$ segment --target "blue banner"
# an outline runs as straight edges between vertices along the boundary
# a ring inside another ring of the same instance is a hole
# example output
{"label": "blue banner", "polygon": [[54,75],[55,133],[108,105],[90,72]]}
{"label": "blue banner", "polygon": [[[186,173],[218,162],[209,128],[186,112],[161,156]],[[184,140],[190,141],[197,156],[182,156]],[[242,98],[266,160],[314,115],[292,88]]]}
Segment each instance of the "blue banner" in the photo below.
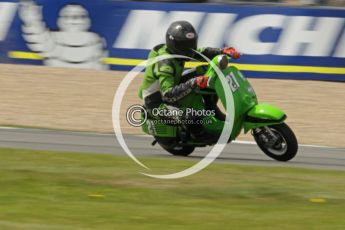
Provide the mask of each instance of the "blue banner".
{"label": "blue banner", "polygon": [[170,23],[177,20],[186,20],[192,23],[199,33],[199,47],[216,47],[233,46],[245,55],[233,63],[249,77],[298,79],[345,80],[345,9],[325,8],[306,8],[218,5],[201,4],[128,2],[105,0],[74,0],[72,5],[69,0],[59,0],[13,1],[0,1],[0,62],[7,63],[29,64],[77,68],[129,70],[146,59],[150,49],[156,45],[164,42],[166,30]]}

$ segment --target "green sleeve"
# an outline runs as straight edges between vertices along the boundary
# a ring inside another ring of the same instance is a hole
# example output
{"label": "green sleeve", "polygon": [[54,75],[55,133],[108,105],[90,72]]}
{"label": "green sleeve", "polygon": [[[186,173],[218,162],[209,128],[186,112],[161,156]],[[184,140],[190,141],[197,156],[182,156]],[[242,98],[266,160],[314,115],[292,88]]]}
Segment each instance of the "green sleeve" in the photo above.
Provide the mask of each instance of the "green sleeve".
{"label": "green sleeve", "polygon": [[196,89],[197,85],[196,84],[196,79],[191,79],[183,83],[178,84],[174,81],[177,79],[176,72],[176,66],[174,66],[172,62],[166,61],[158,62],[154,68],[154,75],[158,78],[163,102],[174,103],[186,96]]}
{"label": "green sleeve", "polygon": [[172,88],[174,87],[175,83],[174,81],[176,72],[174,67],[173,64],[173,63],[166,61],[162,61],[155,64],[154,69],[154,75],[158,78],[160,86],[161,93],[163,94],[168,91]]}

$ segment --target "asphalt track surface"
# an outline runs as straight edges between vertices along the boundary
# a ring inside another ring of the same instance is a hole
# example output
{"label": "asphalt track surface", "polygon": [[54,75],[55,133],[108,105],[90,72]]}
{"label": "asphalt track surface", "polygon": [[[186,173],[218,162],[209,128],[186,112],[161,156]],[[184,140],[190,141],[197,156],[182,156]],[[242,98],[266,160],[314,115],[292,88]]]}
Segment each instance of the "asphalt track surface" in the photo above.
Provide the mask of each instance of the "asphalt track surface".
{"label": "asphalt track surface", "polygon": [[[0,128],[0,147],[7,148],[14,148],[40,150],[62,151],[103,154],[113,154],[126,156],[116,139],[115,134],[104,134],[50,130],[13,128]],[[329,147],[300,145],[298,154],[294,159],[289,162],[278,162],[271,159],[264,154],[255,144],[245,142],[243,143],[232,143],[226,146],[217,161],[224,163],[232,163],[250,165],[263,165],[285,167],[299,167],[324,169],[345,170],[345,148],[333,148]],[[142,156],[154,158],[179,159],[187,159],[184,157],[179,157],[173,156],[163,150],[159,145],[151,146],[153,138],[148,136],[128,135],[124,136],[126,142],[133,154],[139,158]],[[205,148],[197,148],[193,154],[187,158],[197,161],[207,154],[211,147]]]}

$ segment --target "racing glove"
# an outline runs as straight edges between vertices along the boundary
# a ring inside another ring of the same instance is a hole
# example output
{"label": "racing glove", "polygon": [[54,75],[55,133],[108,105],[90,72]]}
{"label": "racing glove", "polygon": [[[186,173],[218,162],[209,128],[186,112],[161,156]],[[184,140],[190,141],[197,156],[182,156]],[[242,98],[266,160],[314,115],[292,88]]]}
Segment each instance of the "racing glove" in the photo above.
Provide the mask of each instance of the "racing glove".
{"label": "racing glove", "polygon": [[234,47],[227,47],[223,49],[223,53],[235,59],[241,58],[239,57],[241,56],[239,52],[238,53]]}
{"label": "racing glove", "polygon": [[196,82],[197,86],[199,89],[203,89],[207,87],[208,86],[208,82],[209,78],[205,76],[199,76],[197,77],[196,78]]}

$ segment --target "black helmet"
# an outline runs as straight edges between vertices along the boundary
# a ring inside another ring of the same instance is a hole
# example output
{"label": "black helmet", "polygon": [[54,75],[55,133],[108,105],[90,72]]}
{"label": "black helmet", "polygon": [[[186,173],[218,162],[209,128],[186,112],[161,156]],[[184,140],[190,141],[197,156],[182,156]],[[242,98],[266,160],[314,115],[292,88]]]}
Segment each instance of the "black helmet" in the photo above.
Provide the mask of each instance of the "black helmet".
{"label": "black helmet", "polygon": [[173,54],[186,55],[184,56],[192,57],[194,53],[193,50],[197,48],[197,44],[198,36],[194,28],[189,22],[185,21],[176,21],[171,24],[167,31],[166,36],[166,43],[169,51]]}

